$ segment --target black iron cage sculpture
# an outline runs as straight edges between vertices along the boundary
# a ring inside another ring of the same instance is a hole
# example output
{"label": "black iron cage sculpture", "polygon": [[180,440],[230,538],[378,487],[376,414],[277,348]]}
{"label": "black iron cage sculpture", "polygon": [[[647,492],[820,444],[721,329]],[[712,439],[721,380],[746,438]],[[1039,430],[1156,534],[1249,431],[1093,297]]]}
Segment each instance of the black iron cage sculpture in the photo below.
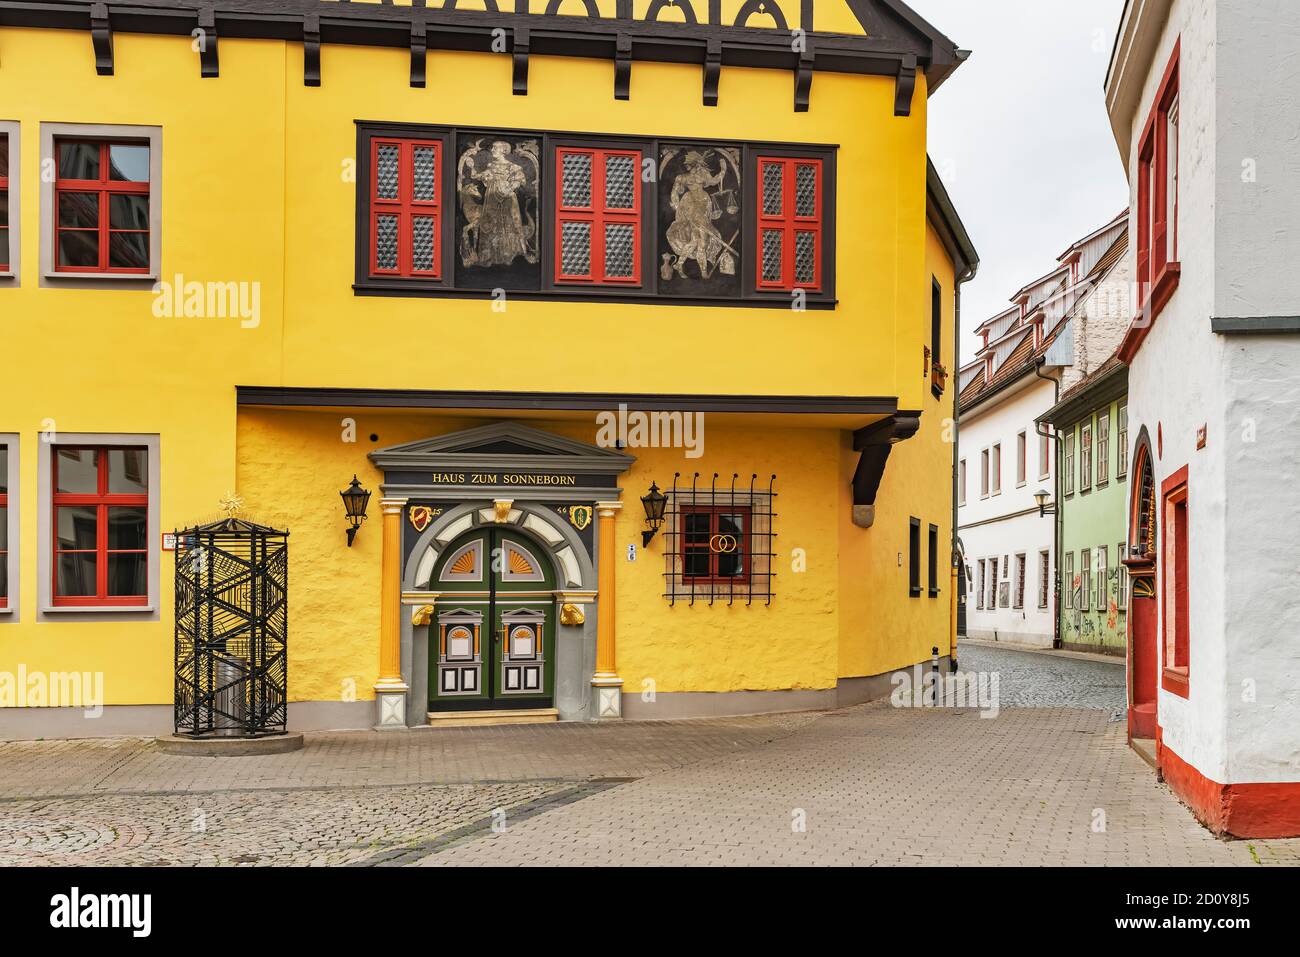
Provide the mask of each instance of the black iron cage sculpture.
{"label": "black iron cage sculpture", "polygon": [[287,533],[233,517],[176,532],[175,669],[174,723],[177,735],[252,737],[285,733],[287,718]]}

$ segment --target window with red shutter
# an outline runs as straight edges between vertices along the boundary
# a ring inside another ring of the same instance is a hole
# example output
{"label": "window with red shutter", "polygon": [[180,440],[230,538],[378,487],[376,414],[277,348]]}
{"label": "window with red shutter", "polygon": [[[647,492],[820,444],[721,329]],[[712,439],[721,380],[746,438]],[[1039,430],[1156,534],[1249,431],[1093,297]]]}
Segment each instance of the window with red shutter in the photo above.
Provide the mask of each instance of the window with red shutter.
{"label": "window with red shutter", "polygon": [[62,446],[53,451],[53,516],[54,540],[52,601],[55,606],[121,606],[144,605],[148,602],[148,449],[135,447],[82,447]]}
{"label": "window with red shutter", "polygon": [[7,133],[0,131],[0,272],[8,272],[10,258],[9,187],[9,139]]}
{"label": "window with red shutter", "polygon": [[641,280],[642,241],[640,151],[560,147],[555,150],[556,192],[554,279],[556,283],[639,285]]}
{"label": "window with red shutter", "polygon": [[756,285],[759,290],[821,289],[822,276],[823,165],[821,160],[760,156],[758,160],[757,243]]}
{"label": "window with red shutter", "polygon": [[1179,58],[1180,44],[1176,44],[1139,141],[1137,180],[1137,275],[1141,308],[1151,311],[1149,319],[1154,319],[1176,287],[1181,266],[1178,260],[1177,240],[1179,120]]}
{"label": "window with red shutter", "polygon": [[150,268],[150,147],[148,143],[90,140],[60,139],[55,142],[56,159],[55,172],[56,272],[123,274],[149,274]]}
{"label": "window with red shutter", "polygon": [[377,138],[371,140],[370,272],[375,276],[439,279],[442,273],[442,143],[436,140]]}
{"label": "window with red shutter", "polygon": [[9,512],[8,487],[9,449],[7,445],[0,444],[0,608],[8,608],[9,567]]}

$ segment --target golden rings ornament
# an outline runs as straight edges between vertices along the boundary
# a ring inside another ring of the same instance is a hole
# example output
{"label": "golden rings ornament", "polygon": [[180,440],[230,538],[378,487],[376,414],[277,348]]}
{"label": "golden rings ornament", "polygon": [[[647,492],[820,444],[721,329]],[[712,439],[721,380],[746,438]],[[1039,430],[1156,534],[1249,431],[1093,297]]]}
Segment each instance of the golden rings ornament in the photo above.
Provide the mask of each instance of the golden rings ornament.
{"label": "golden rings ornament", "polygon": [[736,551],[739,543],[735,536],[727,534],[714,534],[710,539],[709,543],[710,551],[714,553],[723,554],[729,554]]}

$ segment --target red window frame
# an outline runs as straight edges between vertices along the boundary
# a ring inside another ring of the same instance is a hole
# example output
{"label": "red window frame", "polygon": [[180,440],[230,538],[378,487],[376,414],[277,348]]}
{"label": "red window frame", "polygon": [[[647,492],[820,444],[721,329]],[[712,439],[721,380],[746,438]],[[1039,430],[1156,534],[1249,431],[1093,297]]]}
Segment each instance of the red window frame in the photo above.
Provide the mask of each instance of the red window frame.
{"label": "red window frame", "polygon": [[[757,160],[756,192],[757,230],[755,245],[756,265],[755,279],[758,290],[791,290],[799,288],[818,292],[822,287],[823,257],[824,163],[818,158],[759,156]],[[796,283],[794,274],[795,238],[798,233],[811,233],[814,237],[814,273],[812,282]],[[779,281],[763,279],[763,236],[770,229],[782,232],[782,277]],[[809,166],[815,169],[814,214],[810,216],[798,216],[795,210],[796,172],[799,166]],[[780,215],[765,213],[763,188],[765,168],[773,165],[782,167],[782,202]]]}
{"label": "red window frame", "polygon": [[[443,208],[442,197],[445,191],[442,143],[440,139],[418,139],[383,137],[372,137],[370,151],[370,212],[369,267],[371,276],[383,277],[441,279],[443,254]],[[433,200],[417,200],[414,194],[414,157],[416,148],[432,148],[434,153],[435,180]],[[398,265],[391,269],[380,268],[378,261],[378,223],[381,216],[397,216]],[[379,197],[379,151],[381,146],[395,146],[399,147],[398,164],[398,194],[396,199]],[[433,252],[431,269],[416,269],[413,264],[413,227],[416,218],[431,218],[433,222]]]}
{"label": "red window frame", "polygon": [[[12,232],[12,209],[9,201],[9,177],[8,172],[9,164],[13,159],[10,155],[10,139],[7,132],[0,132],[0,149],[4,151],[5,159],[3,173],[0,177],[0,194],[6,199],[6,218],[4,223],[0,225],[0,272],[7,272],[10,268],[10,243]],[[0,607],[4,607],[1,602]]]}
{"label": "red window frame", "polygon": [[[146,561],[146,581],[148,574],[149,548],[152,517],[148,515],[148,492],[141,494],[109,493],[109,453],[113,451],[143,451],[148,455],[146,447],[132,446],[53,446],[51,450],[51,492],[52,503],[51,526],[51,601],[54,606],[99,606],[106,607],[147,605],[148,595],[116,596],[108,594],[108,555],[113,554],[144,554]],[[78,554],[90,552],[92,549],[63,549],[59,547],[58,530],[58,508],[68,506],[94,507],[96,511],[96,593],[92,595],[59,596],[58,580],[59,558],[64,553]],[[140,549],[108,549],[108,511],[109,507],[138,507],[146,510],[145,548]],[[96,455],[97,487],[94,493],[59,492],[59,451],[92,451]]]}
{"label": "red window frame", "polygon": [[[557,284],[573,284],[639,286],[641,282],[642,234],[642,193],[640,173],[642,154],[640,150],[557,147],[554,154],[555,176],[554,279]],[[605,270],[605,226],[613,224],[627,224],[633,227],[633,260],[631,276],[609,276]],[[590,224],[590,252],[587,272],[583,274],[563,274],[562,243],[563,224],[571,222],[584,222]],[[606,207],[606,164],[609,157],[631,157],[636,185],[633,190],[633,206],[629,208]],[[564,169],[563,158],[567,155],[588,155],[591,163],[591,202],[586,206],[565,206],[563,182]]]}
{"label": "red window frame", "polygon": [[[150,200],[150,217],[157,212],[152,208],[151,181],[131,182],[109,179],[110,151],[113,146],[146,147],[152,151],[153,145],[147,142],[127,140],[98,140],[75,137],[62,137],[55,140],[55,164],[54,237],[53,256],[55,272],[148,275],[153,265],[151,261],[143,267],[110,266],[110,241],[113,234],[143,234],[152,259],[152,230],[112,228],[110,224],[110,204],[112,195],[143,195]],[[98,146],[100,151],[99,166],[100,177],[96,180],[63,179],[59,174],[61,151],[66,144],[90,143]],[[93,232],[97,233],[99,263],[95,266],[64,266],[59,263],[60,236],[65,232]],[[61,196],[65,193],[97,193],[97,227],[93,229],[81,227],[63,227],[59,223]]]}
{"label": "red window frame", "polygon": [[[1169,162],[1168,114],[1180,90],[1179,70],[1180,40],[1175,45],[1139,141],[1138,163],[1137,279],[1142,310],[1150,313],[1149,322],[1162,309],[1176,286],[1182,266],[1177,258],[1177,220],[1178,198],[1176,188],[1173,198],[1174,220],[1169,222],[1168,170]],[[1170,255],[1171,231],[1174,255]]]}
{"label": "red window frame", "polygon": [[[1163,615],[1161,634],[1162,686],[1165,690],[1185,698],[1189,697],[1189,528],[1188,467],[1184,466],[1165,480],[1161,486],[1163,548],[1160,562],[1162,579]],[[1173,661],[1169,656],[1171,636],[1173,649]]]}
{"label": "red window frame", "polygon": [[[680,555],[683,582],[692,585],[723,584],[750,584],[752,577],[752,508],[748,505],[683,505],[680,510]],[[737,545],[741,561],[740,574],[734,576],[718,575],[719,553],[714,551],[712,545],[714,537],[724,533],[718,531],[719,518],[723,515],[743,515],[743,530]],[[709,530],[710,540],[704,545],[688,544],[686,524],[687,516],[705,514],[710,516]],[[706,551],[709,556],[709,574],[702,576],[688,574],[687,555]]]}

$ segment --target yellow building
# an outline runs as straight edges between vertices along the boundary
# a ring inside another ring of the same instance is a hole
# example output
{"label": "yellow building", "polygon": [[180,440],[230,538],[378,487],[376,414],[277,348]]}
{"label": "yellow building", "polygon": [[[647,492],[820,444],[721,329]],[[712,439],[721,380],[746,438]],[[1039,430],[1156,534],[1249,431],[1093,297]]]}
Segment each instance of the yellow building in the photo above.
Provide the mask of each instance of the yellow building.
{"label": "yellow building", "polygon": [[[0,410],[4,601],[0,613],[0,738],[169,731],[173,700],[177,554],[171,533],[231,513],[289,532],[288,720],[290,728],[401,726],[475,713],[492,718],[650,718],[826,707],[884,694],[891,674],[953,647],[951,402],[957,287],[976,267],[975,253],[926,156],[926,99],[966,55],[898,0],[818,3],[725,0],[445,2],[442,7],[334,0],[137,0],[128,7],[71,1],[0,7],[0,320],[7,359]],[[354,478],[374,495],[353,541],[339,494]],[[664,496],[662,525],[647,520],[652,487]]]}

